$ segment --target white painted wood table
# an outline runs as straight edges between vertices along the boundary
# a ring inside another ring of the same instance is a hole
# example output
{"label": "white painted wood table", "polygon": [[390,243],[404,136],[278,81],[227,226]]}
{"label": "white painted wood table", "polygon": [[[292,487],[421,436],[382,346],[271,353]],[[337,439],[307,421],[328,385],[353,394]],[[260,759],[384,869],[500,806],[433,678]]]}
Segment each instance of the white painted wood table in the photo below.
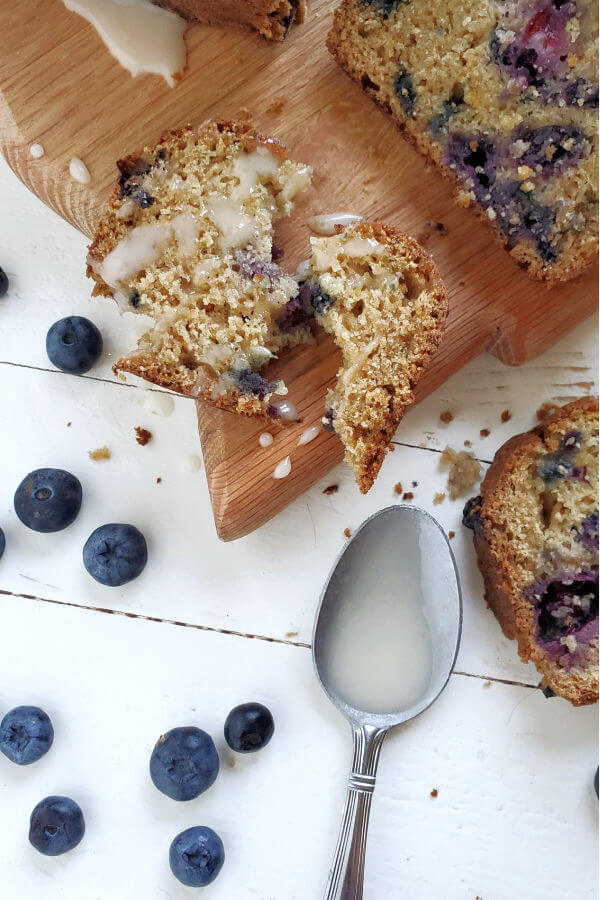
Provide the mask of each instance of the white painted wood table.
{"label": "white painted wood table", "polygon": [[[348,726],[329,704],[313,677],[309,643],[317,596],[345,534],[373,511],[395,501],[394,486],[398,481],[455,536],[453,542],[464,590],[464,631],[456,670],[439,703],[385,743],[370,825],[365,900],[514,900],[584,900],[597,896],[597,805],[591,782],[597,762],[597,711],[543,698],[535,668],[522,665],[482,602],[482,587],[469,536],[460,526],[462,501],[433,506],[433,496],[446,485],[438,456],[446,443],[460,449],[468,439],[484,463],[511,433],[531,426],[542,401],[560,402],[590,392],[596,376],[596,321],[585,322],[546,355],[516,371],[484,354],[408,415],[373,491],[361,498],[346,468],[336,469],[264,528],[235,543],[221,544],[215,535],[203,472],[188,472],[189,455],[199,451],[193,403],[178,397],[171,418],[158,418],[145,409],[143,388],[117,383],[110,362],[131,345],[138,324],[132,315],[121,318],[110,302],[92,301],[84,273],[84,239],[28,193],[0,163],[0,263],[10,275],[11,291],[0,303],[0,520],[8,545],[0,566],[0,715],[18,703],[40,704],[53,718],[56,737],[50,754],[23,770],[0,757],[0,895],[5,899],[134,900],[192,897],[168,872],[167,850],[175,833],[193,824],[209,824],[221,834],[228,854],[223,872],[205,894],[216,900],[309,900],[320,897],[335,842],[350,755]],[[208,793],[187,804],[174,803],[154,790],[146,770],[151,749],[159,734],[178,724],[196,724],[214,735],[222,755],[222,774]],[[13,491],[25,472],[41,466],[61,466],[77,474],[84,486],[83,510],[72,527],[56,535],[36,535],[19,524],[12,507]],[[86,576],[80,550],[92,528],[108,521],[133,521],[149,539],[149,562],[141,578],[122,589],[105,589]],[[39,856],[27,843],[28,816],[35,803],[49,793],[64,793],[81,802],[88,823],[80,848],[56,860]],[[45,354],[45,333],[52,322],[68,313],[88,315],[103,329],[106,357],[87,377],[74,378],[53,370]],[[264,700],[276,716],[276,735],[264,753],[234,760],[223,748],[222,723],[231,706],[250,699]],[[134,442],[134,426],[148,427],[154,438],[145,448]],[[87,452],[106,444],[112,453],[108,462],[91,462]],[[438,417],[448,409],[455,419],[445,426]],[[324,486],[339,483],[337,494],[323,495]],[[500,414],[508,408],[513,418],[503,425]]]}

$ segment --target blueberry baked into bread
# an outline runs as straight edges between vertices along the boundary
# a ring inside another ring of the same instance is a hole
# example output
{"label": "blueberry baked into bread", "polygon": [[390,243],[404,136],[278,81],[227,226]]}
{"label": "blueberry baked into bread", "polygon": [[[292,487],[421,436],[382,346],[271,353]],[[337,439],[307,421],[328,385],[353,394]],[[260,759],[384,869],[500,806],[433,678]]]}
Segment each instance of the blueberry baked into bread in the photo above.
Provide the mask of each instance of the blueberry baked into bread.
{"label": "blueberry baked into bread", "polygon": [[498,451],[481,487],[481,495],[466,503],[464,523],[473,530],[478,562],[484,579],[486,599],[508,639],[516,639],[522,661],[532,660],[543,676],[543,684],[575,705],[589,704],[598,700],[598,400],[589,397],[563,406],[533,430],[513,437]]}
{"label": "blueberry baked into bread", "polygon": [[281,331],[276,320],[290,299],[298,294],[298,284],[273,261],[273,221],[290,213],[294,198],[309,185],[311,174],[310,168],[292,161],[281,143],[257,135],[248,124],[208,121],[197,129],[187,128],[165,134],[156,145],[119,161],[120,177],[107,211],[99,223],[88,254],[88,273],[96,282],[94,293],[114,297],[123,309],[152,315],[155,324],[139,341],[138,350],[119,360],[114,367],[115,373],[132,373],[167,388],[243,414],[276,418],[278,414],[276,397],[287,392],[282,382],[271,382],[259,373],[262,367],[285,347],[310,338],[304,326]]}
{"label": "blueberry baked into bread", "polygon": [[385,225],[359,222],[329,237],[311,238],[312,254],[309,273],[301,285],[299,295],[289,303],[281,324],[283,328],[296,326],[310,315],[330,333],[342,352],[342,363],[335,386],[326,399],[325,426],[339,434],[345,449],[345,459],[353,468],[361,492],[367,492],[377,476],[399,422],[414,400],[414,388],[442,338],[448,307],[445,287],[433,261],[415,241],[397,229]]}
{"label": "blueberry baked into bread", "polygon": [[249,27],[256,30],[265,38],[275,41],[284,41],[292,24],[304,21],[306,9],[304,0],[151,0],[157,5],[171,10],[188,20],[216,26],[234,26]]}
{"label": "blueberry baked into bread", "polygon": [[533,276],[551,281],[569,280],[595,258],[598,232],[597,179],[598,38],[597,3],[590,0],[465,0],[457,4],[442,0],[343,0],[335,14],[327,45],[342,68],[391,116],[406,136],[456,184],[459,203],[474,207],[491,226],[517,262]]}

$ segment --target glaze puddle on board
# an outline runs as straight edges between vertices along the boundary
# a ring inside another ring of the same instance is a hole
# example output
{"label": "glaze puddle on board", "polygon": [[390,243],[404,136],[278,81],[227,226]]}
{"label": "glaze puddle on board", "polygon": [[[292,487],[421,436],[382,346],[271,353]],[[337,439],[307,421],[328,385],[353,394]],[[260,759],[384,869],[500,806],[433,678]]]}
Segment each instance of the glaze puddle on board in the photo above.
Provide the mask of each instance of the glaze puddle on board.
{"label": "glaze puddle on board", "polygon": [[390,713],[410,708],[427,692],[432,673],[432,639],[424,610],[436,600],[435,593],[439,586],[434,573],[428,573],[428,558],[425,534],[418,528],[407,533],[399,543],[395,529],[374,528],[363,533],[356,551],[348,559],[335,610],[335,626],[328,629],[329,646],[322,656],[326,660],[323,678],[346,703],[356,709],[377,713]]}
{"label": "glaze puddle on board", "polygon": [[183,35],[187,25],[183,19],[171,12],[154,5],[148,0],[63,0],[66,7],[84,17],[94,26],[110,52],[133,76],[144,73],[156,74],[164,77],[171,87],[176,85],[176,76],[183,71],[186,61],[186,51]]}

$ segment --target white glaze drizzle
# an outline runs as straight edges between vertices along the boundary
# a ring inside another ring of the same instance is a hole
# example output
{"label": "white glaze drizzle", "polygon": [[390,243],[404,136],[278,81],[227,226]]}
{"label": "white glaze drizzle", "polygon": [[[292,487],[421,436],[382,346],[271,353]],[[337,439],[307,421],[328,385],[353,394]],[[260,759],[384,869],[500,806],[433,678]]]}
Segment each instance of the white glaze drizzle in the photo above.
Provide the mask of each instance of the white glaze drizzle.
{"label": "white glaze drizzle", "polygon": [[177,240],[182,255],[188,255],[194,252],[198,231],[198,223],[191,214],[182,213],[172,219],[165,222],[139,225],[129,230],[116,246],[95,269],[108,285],[114,289],[141,270],[154,263],[163,248],[173,237]]}
{"label": "white glaze drizzle", "polygon": [[291,402],[286,400],[284,401],[277,401],[272,404],[278,411],[279,417],[285,421],[294,422],[298,421],[298,412],[296,406]]}
{"label": "white glaze drizzle", "polygon": [[39,143],[33,143],[30,147],[30,154],[33,158],[38,159],[44,155],[45,151],[43,146]]}
{"label": "white glaze drizzle", "polygon": [[155,5],[148,0],[63,0],[66,7],[82,16],[93,25],[108,49],[118,62],[134,76],[144,73],[156,74],[163,77],[172,88],[176,83],[176,76],[184,70],[186,59],[186,51],[183,35],[188,24],[177,15]]}
{"label": "white glaze drizzle", "polygon": [[273,435],[267,432],[263,432],[259,437],[259,444],[262,448],[266,448],[272,445],[274,440]]}
{"label": "white glaze drizzle", "polygon": [[311,442],[318,437],[322,430],[319,426],[315,425],[309,427],[303,432],[298,440],[297,445],[300,446],[305,445]]}
{"label": "white glaze drizzle", "polygon": [[144,407],[153,414],[164,417],[170,416],[174,410],[175,406],[173,397],[169,394],[162,393],[150,390],[146,395],[143,402]]}
{"label": "white glaze drizzle", "polygon": [[287,456],[278,463],[273,472],[273,479],[281,479],[286,477],[290,474],[291,470],[291,461],[289,456]]}
{"label": "white glaze drizzle", "polygon": [[87,167],[83,161],[77,157],[73,157],[70,161],[69,166],[69,171],[72,178],[76,181],[82,184],[88,184],[91,180],[91,176]]}
{"label": "white glaze drizzle", "polygon": [[314,233],[325,236],[333,236],[336,232],[336,226],[346,227],[348,225],[362,220],[362,217],[351,213],[340,212],[340,213],[321,214],[313,216],[307,220],[308,226]]}
{"label": "white glaze drizzle", "polygon": [[200,470],[202,466],[202,459],[200,455],[195,453],[192,453],[182,460],[180,465],[184,474],[192,474]]}

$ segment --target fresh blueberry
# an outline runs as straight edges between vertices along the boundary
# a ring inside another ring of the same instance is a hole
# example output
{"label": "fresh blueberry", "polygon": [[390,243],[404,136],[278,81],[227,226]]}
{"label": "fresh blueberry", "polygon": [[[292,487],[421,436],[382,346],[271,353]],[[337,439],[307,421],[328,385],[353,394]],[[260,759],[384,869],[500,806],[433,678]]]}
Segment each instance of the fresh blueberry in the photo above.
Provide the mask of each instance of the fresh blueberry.
{"label": "fresh blueberry", "polygon": [[3,531],[0,527],[0,558],[1,558],[4,552],[6,543],[5,536]]}
{"label": "fresh blueberry", "polygon": [[219,759],[212,737],[197,727],[176,727],[160,737],[152,752],[150,760],[150,776],[155,786],[163,793],[175,800],[182,801],[193,799],[208,789],[216,780],[219,769]]}
{"label": "fresh blueberry", "polygon": [[5,271],[0,267],[0,298],[5,296],[8,291],[9,287],[9,280],[7,275]]}
{"label": "fresh blueberry", "polygon": [[103,343],[102,336],[98,328],[90,321],[83,317],[73,316],[59,320],[52,325],[47,334],[46,341],[46,351],[51,362],[59,369],[67,373],[79,375],[89,371],[97,361],[102,353]]}
{"label": "fresh blueberry", "polygon": [[146,564],[148,556],[146,542],[142,533],[133,525],[116,523],[111,523],[99,527],[93,531],[83,547],[83,562],[88,573],[97,581],[106,586],[120,586],[131,581],[140,575]]}
{"label": "fresh blueberry", "polygon": [[82,499],[82,486],[78,479],[70,473],[61,469],[43,468],[29,473],[18,486],[14,496],[14,508],[21,522],[33,530],[45,533],[60,531],[70,525],[78,515]]}
{"label": "fresh blueberry", "polygon": [[274,719],[269,709],[259,703],[252,702],[239,705],[230,711],[225,722],[224,733],[226,741],[231,749],[240,753],[248,753],[255,752],[263,748],[272,738],[274,731]]}
{"label": "fresh blueberry", "polygon": [[53,728],[49,717],[42,709],[32,706],[20,706],[13,709],[6,714],[0,723],[0,751],[13,762],[19,765],[28,765],[40,759],[51,747],[54,736]]}
{"label": "fresh blueberry", "polygon": [[172,874],[185,886],[202,887],[211,883],[218,875],[223,865],[225,856],[223,844],[219,836],[211,828],[204,826],[196,826],[187,829],[176,836],[170,847],[169,854],[169,861]]}
{"label": "fresh blueberry", "polygon": [[56,856],[64,853],[72,849],[80,843],[85,831],[85,824],[82,812],[77,803],[68,797],[58,796],[49,796],[38,803],[31,814],[29,836],[30,843],[41,853],[47,856]]}

